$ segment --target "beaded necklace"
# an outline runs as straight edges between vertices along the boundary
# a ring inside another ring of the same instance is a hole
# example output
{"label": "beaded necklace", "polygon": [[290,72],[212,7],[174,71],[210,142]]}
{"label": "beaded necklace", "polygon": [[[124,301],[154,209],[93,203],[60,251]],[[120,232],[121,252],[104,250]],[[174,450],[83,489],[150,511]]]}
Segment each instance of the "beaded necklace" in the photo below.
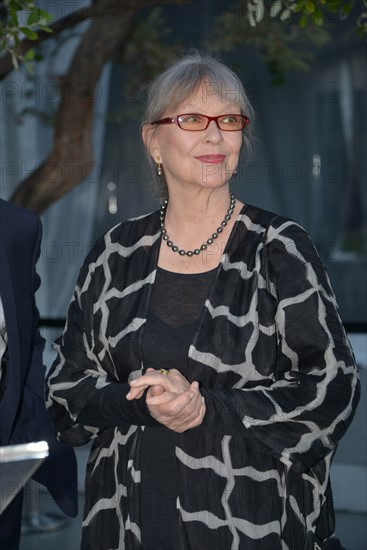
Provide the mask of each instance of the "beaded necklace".
{"label": "beaded necklace", "polygon": [[193,250],[186,251],[183,249],[181,249],[170,240],[165,227],[165,220],[167,207],[168,203],[168,199],[165,199],[160,208],[160,223],[162,238],[173,252],[177,252],[179,255],[183,256],[185,255],[189,257],[200,254],[200,252],[206,250],[208,246],[212,244],[214,240],[218,238],[219,234],[223,232],[223,228],[226,226],[232,215],[235,207],[236,199],[234,195],[230,192],[230,204],[226,215],[221,223],[217,228],[215,232],[200,247]]}

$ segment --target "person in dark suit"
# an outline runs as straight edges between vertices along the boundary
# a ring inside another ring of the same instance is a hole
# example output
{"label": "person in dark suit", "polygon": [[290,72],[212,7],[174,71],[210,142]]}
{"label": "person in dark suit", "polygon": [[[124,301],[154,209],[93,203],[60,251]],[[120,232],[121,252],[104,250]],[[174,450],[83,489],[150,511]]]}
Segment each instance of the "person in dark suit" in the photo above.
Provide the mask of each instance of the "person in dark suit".
{"label": "person in dark suit", "polygon": [[[72,517],[77,516],[77,474],[75,453],[72,447],[59,443],[55,438],[53,426],[45,405],[44,396],[44,386],[45,370],[42,360],[44,341],[37,328],[39,316],[35,301],[35,293],[41,283],[35,267],[40,251],[42,228],[40,220],[36,214],[0,199],[0,446],[10,445],[42,440],[47,440],[50,450],[49,456],[32,478],[47,487],[55,501],[65,514]],[[0,517],[0,549],[14,550],[19,549],[22,512],[23,491],[21,491]],[[5,488],[0,486],[1,493]]]}

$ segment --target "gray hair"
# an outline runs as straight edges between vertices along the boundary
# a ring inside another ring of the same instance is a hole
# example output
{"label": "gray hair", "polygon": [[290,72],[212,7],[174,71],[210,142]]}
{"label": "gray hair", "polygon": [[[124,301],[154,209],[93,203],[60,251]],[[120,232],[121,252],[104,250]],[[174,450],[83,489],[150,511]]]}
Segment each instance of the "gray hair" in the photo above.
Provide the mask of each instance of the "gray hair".
{"label": "gray hair", "polygon": [[[241,81],[233,71],[211,55],[195,52],[171,63],[165,71],[160,74],[153,80],[148,89],[146,107],[142,122],[143,126],[161,118],[169,111],[174,113],[179,105],[195,93],[202,83],[205,82],[205,90],[208,95],[218,95],[223,102],[232,101],[239,104],[241,114],[248,116],[251,122],[245,128],[243,135],[243,148],[248,157],[252,151],[252,132],[254,112]],[[163,171],[161,177],[157,176],[157,167],[148,150],[146,151],[153,176],[153,185],[155,193],[162,198],[168,195],[167,186]]]}

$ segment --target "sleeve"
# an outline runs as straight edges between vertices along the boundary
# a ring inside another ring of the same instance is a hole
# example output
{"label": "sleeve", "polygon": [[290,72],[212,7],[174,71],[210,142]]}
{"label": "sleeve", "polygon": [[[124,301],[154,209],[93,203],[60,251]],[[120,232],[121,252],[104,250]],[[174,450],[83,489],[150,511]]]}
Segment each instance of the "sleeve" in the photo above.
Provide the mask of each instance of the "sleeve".
{"label": "sleeve", "polygon": [[253,388],[220,390],[201,389],[206,403],[207,411],[200,429],[219,432],[223,434],[252,436],[264,450],[298,471],[304,471],[333,450],[351,422],[359,397],[359,382],[354,357],[339,316],[336,301],[323,265],[306,232],[294,222],[287,221],[278,228],[270,228],[263,255],[267,265],[269,289],[277,304],[275,321],[278,339],[278,349],[273,383],[267,387],[260,385]]}
{"label": "sleeve", "polygon": [[39,428],[48,420],[51,429],[51,423],[45,407],[44,385],[45,379],[45,367],[43,363],[43,355],[44,341],[38,329],[39,315],[35,300],[35,294],[40,285],[40,279],[36,271],[36,264],[39,257],[42,232],[42,227],[40,219],[32,216],[26,218],[28,223],[23,231],[27,231],[27,249],[33,253],[29,262],[24,262],[22,266],[25,271],[24,278],[30,288],[30,301],[27,305],[28,309],[22,312],[27,321],[20,327],[20,345],[24,353],[24,378],[22,386],[22,396],[15,424],[13,428],[11,442],[18,443],[35,440],[39,435]]}
{"label": "sleeve", "polygon": [[25,386],[32,390],[44,403],[44,391],[45,369],[43,362],[44,339],[42,338],[38,329],[39,315],[35,300],[35,295],[40,285],[40,278],[36,271],[36,266],[40,253],[40,247],[42,236],[42,227],[40,219],[37,217],[37,228],[35,234],[35,239],[33,249],[31,283],[32,290],[31,293],[33,316],[31,353]]}
{"label": "sleeve", "polygon": [[130,389],[129,385],[125,383],[111,383],[100,390],[90,399],[82,410],[78,417],[78,423],[91,426],[105,429],[111,427],[117,426],[123,423],[134,425],[155,426],[163,426],[150,415],[144,395],[139,400],[127,401],[126,396]]}
{"label": "sleeve", "polygon": [[65,328],[62,336],[54,343],[58,354],[47,377],[47,405],[60,441],[76,446],[84,444],[95,437],[104,429],[125,424],[132,425],[156,425],[149,412],[144,399],[129,402],[124,398],[130,386],[122,382],[105,370],[98,356],[93,350],[93,314],[95,271],[97,260],[92,262],[89,256],[82,269],[70,303]]}

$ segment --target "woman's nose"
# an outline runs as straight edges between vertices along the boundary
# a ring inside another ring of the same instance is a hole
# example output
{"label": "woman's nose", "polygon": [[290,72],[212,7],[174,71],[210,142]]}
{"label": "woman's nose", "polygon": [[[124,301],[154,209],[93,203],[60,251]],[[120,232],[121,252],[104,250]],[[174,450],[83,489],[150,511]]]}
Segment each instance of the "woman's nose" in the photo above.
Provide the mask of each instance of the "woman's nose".
{"label": "woman's nose", "polygon": [[217,121],[213,120],[211,121],[210,121],[208,126],[206,130],[205,129],[206,135],[206,137],[205,135],[207,141],[213,141],[217,143],[218,143],[223,140],[222,132],[219,128],[217,124]]}

